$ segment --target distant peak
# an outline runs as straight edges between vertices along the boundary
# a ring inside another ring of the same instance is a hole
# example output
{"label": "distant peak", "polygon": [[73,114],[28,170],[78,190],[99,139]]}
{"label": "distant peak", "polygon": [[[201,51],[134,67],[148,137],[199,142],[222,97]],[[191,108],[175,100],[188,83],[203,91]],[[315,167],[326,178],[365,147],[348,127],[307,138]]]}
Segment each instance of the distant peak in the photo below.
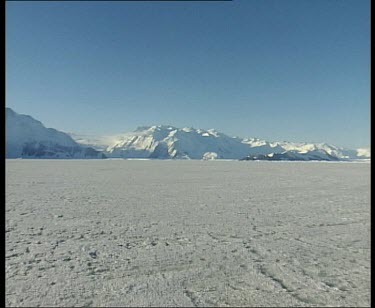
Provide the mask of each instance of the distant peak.
{"label": "distant peak", "polygon": [[160,125],[156,126],[157,129],[166,130],[173,130],[177,129],[176,127],[169,125]]}
{"label": "distant peak", "polygon": [[185,127],[181,129],[181,130],[185,132],[189,132],[194,131],[194,128],[190,127]]}
{"label": "distant peak", "polygon": [[133,131],[136,132],[145,131],[149,130],[152,131],[159,130],[157,131],[164,130],[170,130],[168,131],[175,130],[179,129],[171,125],[154,125],[150,126],[150,125],[148,126],[139,126]]}

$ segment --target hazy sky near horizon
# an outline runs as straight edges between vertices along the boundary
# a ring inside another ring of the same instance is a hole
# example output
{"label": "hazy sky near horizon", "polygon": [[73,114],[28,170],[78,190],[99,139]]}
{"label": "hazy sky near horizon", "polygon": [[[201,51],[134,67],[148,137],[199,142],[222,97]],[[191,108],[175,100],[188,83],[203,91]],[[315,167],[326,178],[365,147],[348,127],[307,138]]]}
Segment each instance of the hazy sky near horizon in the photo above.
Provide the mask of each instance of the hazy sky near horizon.
{"label": "hazy sky near horizon", "polygon": [[141,125],[167,124],[179,127],[213,128],[229,135],[263,138],[272,141],[279,140],[317,142],[325,142],[348,147],[370,146],[370,2],[365,0],[235,0],[231,2],[112,2],[108,1],[96,2],[6,2],[6,105],[19,113],[28,114],[50,127],[69,132],[108,134],[130,131]]}

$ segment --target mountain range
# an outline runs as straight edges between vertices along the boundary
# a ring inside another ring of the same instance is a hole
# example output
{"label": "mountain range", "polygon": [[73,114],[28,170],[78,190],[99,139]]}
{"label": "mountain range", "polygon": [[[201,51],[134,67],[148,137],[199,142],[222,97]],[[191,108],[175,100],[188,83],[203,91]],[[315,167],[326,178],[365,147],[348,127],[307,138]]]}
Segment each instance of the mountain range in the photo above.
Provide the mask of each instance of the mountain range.
{"label": "mountain range", "polygon": [[40,122],[27,115],[22,115],[15,112],[11,108],[6,108],[6,158],[13,158],[138,158],[161,159],[203,159],[207,160],[216,159],[265,160],[324,160],[328,161],[370,159],[370,149],[348,149],[324,143],[271,142],[254,138],[246,138],[232,137],[212,129],[206,130],[189,127],[179,128],[167,125],[142,126],[131,132],[107,136],[100,136],[61,132],[51,128],[47,128]]}

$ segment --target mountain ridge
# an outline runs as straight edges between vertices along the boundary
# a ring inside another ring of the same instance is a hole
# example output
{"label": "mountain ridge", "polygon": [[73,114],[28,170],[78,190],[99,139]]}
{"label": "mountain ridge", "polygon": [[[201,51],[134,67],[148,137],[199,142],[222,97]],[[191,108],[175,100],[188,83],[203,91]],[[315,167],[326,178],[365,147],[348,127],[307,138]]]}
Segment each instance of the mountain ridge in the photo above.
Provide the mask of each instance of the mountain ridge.
{"label": "mountain ridge", "polygon": [[[214,129],[196,129],[192,127],[177,128],[171,125],[154,125],[152,126],[140,126],[131,132],[116,135],[108,146],[104,151],[108,157],[121,158],[153,158],[186,159],[243,159],[250,155],[260,155],[281,154],[287,152],[291,152],[289,157],[295,156],[307,161],[309,156],[315,160],[318,156],[320,160],[344,160],[370,158],[370,154],[369,150],[363,149],[361,151],[343,148],[324,143],[289,142],[285,141],[279,142],[271,142],[257,138],[249,138],[231,137]],[[93,143],[90,145],[96,147]]]}
{"label": "mountain ridge", "polygon": [[113,135],[94,135],[62,132],[52,128],[47,128],[39,121],[28,115],[18,114],[10,108],[6,108],[6,158],[120,158],[175,159],[202,159],[206,160],[219,159],[254,160],[344,160],[370,159],[371,155],[370,150],[365,148],[355,149],[349,149],[325,143],[315,143],[278,141],[272,142],[256,138],[248,138],[232,137],[213,129],[204,129],[189,127],[178,128],[171,125],[138,126],[134,131]]}
{"label": "mountain ridge", "polygon": [[47,128],[39,121],[28,115],[18,114],[10,108],[6,108],[6,157],[9,158],[105,158],[104,154],[92,148],[80,145],[69,135],[53,128]]}

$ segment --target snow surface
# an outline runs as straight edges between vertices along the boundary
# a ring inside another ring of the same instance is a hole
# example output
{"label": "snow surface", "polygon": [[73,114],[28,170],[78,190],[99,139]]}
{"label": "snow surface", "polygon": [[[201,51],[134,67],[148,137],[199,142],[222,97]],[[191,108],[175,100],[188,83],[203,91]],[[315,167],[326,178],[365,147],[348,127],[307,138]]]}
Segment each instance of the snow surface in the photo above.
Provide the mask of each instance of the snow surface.
{"label": "snow surface", "polygon": [[342,162],[269,162],[157,160],[6,160],[6,306],[191,306],[286,306],[370,306],[370,164]]}

